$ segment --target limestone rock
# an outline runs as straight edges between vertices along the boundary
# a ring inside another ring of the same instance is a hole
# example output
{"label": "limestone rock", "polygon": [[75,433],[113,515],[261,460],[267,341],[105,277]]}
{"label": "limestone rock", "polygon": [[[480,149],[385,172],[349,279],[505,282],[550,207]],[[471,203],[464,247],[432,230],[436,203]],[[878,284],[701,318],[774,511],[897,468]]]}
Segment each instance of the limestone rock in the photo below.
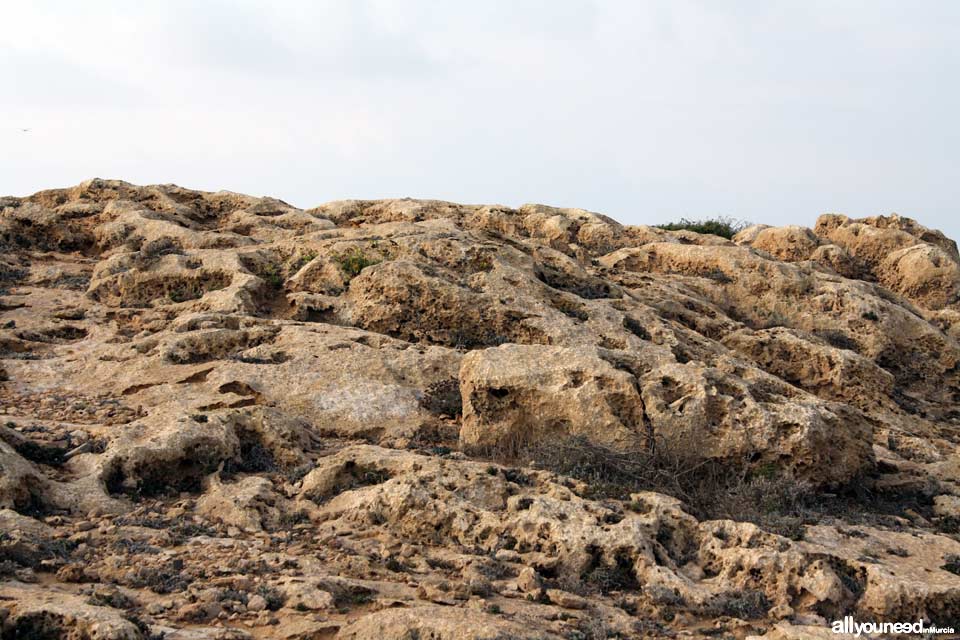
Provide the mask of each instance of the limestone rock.
{"label": "limestone rock", "polygon": [[342,629],[337,635],[337,640],[402,640],[413,637],[427,637],[439,640],[499,640],[503,638],[515,638],[519,640],[545,640],[561,637],[554,634],[530,629],[521,624],[497,617],[460,608],[442,607],[423,607],[415,610],[405,609],[390,609],[368,615]]}
{"label": "limestone rock", "polygon": [[3,634],[12,637],[36,637],[87,638],[94,640],[142,640],[144,636],[141,630],[132,622],[124,618],[118,610],[86,604],[83,598],[64,592],[41,587],[9,583],[0,585],[0,594],[3,598],[0,609],[6,611],[2,622]]}
{"label": "limestone rock", "polygon": [[464,402],[463,425],[459,434],[465,446],[508,447],[561,435],[587,435],[596,440],[613,445],[636,444],[643,436],[643,405],[634,376],[616,368],[597,349],[507,345],[496,348],[472,352],[465,357],[460,372],[460,389]]}
{"label": "limestone rock", "polygon": [[337,201],[304,210],[276,199],[98,179],[0,203],[0,635],[187,640],[257,638],[450,638],[817,637],[832,618],[960,620],[958,523],[960,391],[960,259],[954,242],[906,217],[821,215],[814,229],[753,225],[733,238],[619,223],[597,212],[533,204],[517,208],[406,199]]}
{"label": "limestone rock", "polygon": [[[809,229],[793,225],[785,227],[770,227],[760,230],[749,242],[750,246],[768,253],[784,261],[793,262],[810,259],[820,242],[816,235]],[[733,241],[741,242],[745,234],[737,237]]]}

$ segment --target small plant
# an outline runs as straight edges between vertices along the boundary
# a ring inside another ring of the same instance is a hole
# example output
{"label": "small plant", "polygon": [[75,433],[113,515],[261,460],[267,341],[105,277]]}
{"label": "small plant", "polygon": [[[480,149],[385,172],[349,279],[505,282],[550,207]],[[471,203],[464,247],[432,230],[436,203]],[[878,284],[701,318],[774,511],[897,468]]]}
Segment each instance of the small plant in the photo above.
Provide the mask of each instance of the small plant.
{"label": "small plant", "polygon": [[407,571],[408,567],[401,561],[394,557],[391,557],[386,561],[385,566],[389,571],[397,573],[402,573]]}
{"label": "small plant", "polygon": [[628,503],[627,508],[631,511],[637,513],[645,513],[649,510],[649,506],[645,503],[641,501],[633,500]]}
{"label": "small plant", "polygon": [[309,250],[299,256],[291,265],[291,271],[295,273],[312,261],[318,256],[317,251]]}
{"label": "small plant", "polygon": [[217,596],[218,601],[223,602],[235,601],[245,604],[248,602],[249,597],[247,593],[242,591],[231,588],[227,588],[220,591]]}
{"label": "small plant", "polygon": [[285,597],[283,593],[276,588],[266,585],[260,585],[257,590],[257,594],[263,597],[266,601],[268,610],[273,611],[279,610],[283,605],[285,601]]}
{"label": "small plant", "polygon": [[618,559],[616,566],[610,566],[599,564],[583,576],[583,580],[592,588],[604,594],[608,594],[613,591],[633,591],[640,588],[630,563],[624,559]]}
{"label": "small plant", "polygon": [[294,527],[296,525],[310,522],[309,516],[304,510],[298,510],[293,512],[288,512],[282,513],[279,519],[280,527],[286,529]]}
{"label": "small plant", "polygon": [[110,589],[96,589],[87,600],[87,604],[118,609],[132,609],[137,603],[116,588]]}
{"label": "small plant", "polygon": [[250,473],[273,472],[280,470],[271,450],[265,445],[261,437],[256,432],[240,429],[238,435],[240,442],[239,455],[225,464],[224,469],[228,474],[239,473]]}
{"label": "small plant", "polygon": [[123,616],[124,618],[136,626],[140,633],[143,640],[164,640],[167,634],[163,631],[159,631],[155,632],[151,630],[150,625],[141,618],[130,612],[125,612]]}
{"label": "small plant", "polygon": [[271,263],[266,265],[260,275],[272,288],[277,289],[282,288],[285,279],[278,264]]}
{"label": "small plant", "polygon": [[343,272],[351,279],[357,276],[365,268],[379,263],[380,259],[368,258],[360,247],[354,247],[350,250],[342,253],[335,254],[331,257],[338,265]]}
{"label": "small plant", "polygon": [[25,280],[29,273],[29,270],[8,262],[0,261],[0,282],[6,282],[17,283],[23,280]]}
{"label": "small plant", "polygon": [[428,386],[419,402],[421,407],[434,414],[454,418],[460,416],[463,410],[459,382],[455,377],[450,379],[436,382]]}
{"label": "small plant", "polygon": [[171,302],[175,303],[179,303],[187,301],[193,299],[188,291],[182,288],[178,288],[173,290],[169,292],[168,297]]}
{"label": "small plant", "polygon": [[134,588],[146,588],[158,594],[166,594],[180,592],[187,588],[192,580],[182,573],[182,565],[174,562],[162,567],[142,566],[137,569],[128,585]]}
{"label": "small plant", "polygon": [[771,480],[775,478],[779,475],[777,465],[773,463],[768,463],[761,465],[752,471],[751,478],[761,478],[765,480]]}
{"label": "small plant", "polygon": [[566,636],[569,640],[605,640],[609,638],[616,638],[621,637],[612,630],[606,622],[596,618],[588,617],[576,621],[576,628],[568,633]]}
{"label": "small plant", "polygon": [[658,228],[669,231],[685,230],[703,234],[711,234],[730,239],[740,231],[746,228],[751,223],[723,216],[698,220],[683,218],[676,222],[654,225]]}
{"label": "small plant", "polygon": [[877,313],[871,310],[872,311],[867,311],[862,314],[862,318],[869,321],[876,322],[880,320],[880,318]]}
{"label": "small plant", "polygon": [[355,587],[336,594],[335,595],[337,606],[337,611],[343,614],[348,613],[354,607],[365,605],[373,601],[373,593],[368,589],[361,587]]}
{"label": "small plant", "polygon": [[712,597],[704,606],[704,613],[712,617],[727,616],[746,620],[764,618],[772,605],[762,591],[748,590],[725,592]]}

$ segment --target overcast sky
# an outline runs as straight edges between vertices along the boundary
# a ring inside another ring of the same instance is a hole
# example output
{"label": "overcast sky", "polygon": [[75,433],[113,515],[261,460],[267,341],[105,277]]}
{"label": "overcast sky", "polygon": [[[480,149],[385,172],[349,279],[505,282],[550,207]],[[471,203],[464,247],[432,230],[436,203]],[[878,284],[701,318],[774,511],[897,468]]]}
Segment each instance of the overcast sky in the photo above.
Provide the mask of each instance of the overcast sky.
{"label": "overcast sky", "polygon": [[334,199],[408,196],[511,205],[538,202],[602,211],[628,224],[721,214],[768,224],[811,224],[827,211],[859,216],[898,212],[960,238],[960,1],[795,1],[425,0],[53,2],[0,0],[0,194],[24,195],[43,188],[70,186],[92,176],[275,196],[303,208]]}

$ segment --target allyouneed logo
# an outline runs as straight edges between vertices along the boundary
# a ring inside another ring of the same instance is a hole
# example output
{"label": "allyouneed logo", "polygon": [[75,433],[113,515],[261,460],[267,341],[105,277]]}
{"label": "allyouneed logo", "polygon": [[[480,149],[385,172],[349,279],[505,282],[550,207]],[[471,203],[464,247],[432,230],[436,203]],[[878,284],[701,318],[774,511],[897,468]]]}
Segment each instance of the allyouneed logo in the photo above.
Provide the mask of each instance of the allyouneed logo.
{"label": "allyouneed logo", "polygon": [[912,622],[869,622],[861,623],[854,620],[852,616],[846,616],[841,620],[833,621],[831,627],[832,632],[838,634],[850,634],[857,637],[867,634],[954,634],[954,627],[936,627],[931,622],[929,627],[923,620]]}

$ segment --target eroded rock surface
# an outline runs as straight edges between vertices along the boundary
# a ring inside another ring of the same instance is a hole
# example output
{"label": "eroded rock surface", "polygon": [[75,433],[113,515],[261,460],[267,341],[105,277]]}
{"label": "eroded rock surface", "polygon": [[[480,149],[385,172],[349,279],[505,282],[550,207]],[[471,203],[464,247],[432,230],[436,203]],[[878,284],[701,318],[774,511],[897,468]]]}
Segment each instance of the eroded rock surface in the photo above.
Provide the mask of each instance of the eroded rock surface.
{"label": "eroded rock surface", "polygon": [[817,637],[833,619],[927,620],[960,626],[960,305],[960,262],[954,242],[908,218],[822,216],[814,228],[752,226],[730,240],[696,233],[622,224],[593,212],[536,205],[512,208],[416,200],[340,201],[304,211],[275,199],[92,179],[76,187],[0,200],[0,622],[3,638],[152,639],[462,638]]}

